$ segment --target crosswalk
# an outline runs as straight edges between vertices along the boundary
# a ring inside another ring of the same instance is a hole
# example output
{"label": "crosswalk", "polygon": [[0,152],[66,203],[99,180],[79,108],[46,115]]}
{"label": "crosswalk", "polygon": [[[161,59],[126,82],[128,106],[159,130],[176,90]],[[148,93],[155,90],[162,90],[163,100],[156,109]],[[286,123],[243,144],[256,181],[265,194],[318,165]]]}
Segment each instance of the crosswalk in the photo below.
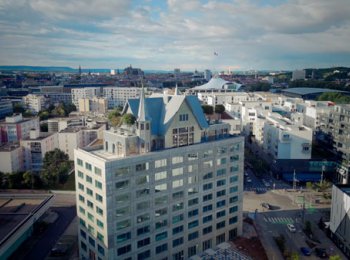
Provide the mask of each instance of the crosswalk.
{"label": "crosswalk", "polygon": [[264,221],[267,222],[277,224],[293,224],[294,222],[294,220],[290,217],[264,217]]}

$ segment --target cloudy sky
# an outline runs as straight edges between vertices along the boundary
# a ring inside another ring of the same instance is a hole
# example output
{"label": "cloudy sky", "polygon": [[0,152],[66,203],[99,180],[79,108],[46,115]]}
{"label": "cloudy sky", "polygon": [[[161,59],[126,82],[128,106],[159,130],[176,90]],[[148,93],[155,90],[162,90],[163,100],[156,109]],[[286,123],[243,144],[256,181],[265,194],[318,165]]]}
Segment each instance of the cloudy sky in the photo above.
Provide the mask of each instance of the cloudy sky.
{"label": "cloudy sky", "polygon": [[184,70],[205,69],[220,70],[230,68],[234,70],[263,69],[297,69],[309,67],[350,66],[350,0],[168,0],[0,0],[0,65],[70,66],[76,68],[80,65],[84,68],[124,68],[130,64],[143,69],[158,69],[171,70],[178,67]]}

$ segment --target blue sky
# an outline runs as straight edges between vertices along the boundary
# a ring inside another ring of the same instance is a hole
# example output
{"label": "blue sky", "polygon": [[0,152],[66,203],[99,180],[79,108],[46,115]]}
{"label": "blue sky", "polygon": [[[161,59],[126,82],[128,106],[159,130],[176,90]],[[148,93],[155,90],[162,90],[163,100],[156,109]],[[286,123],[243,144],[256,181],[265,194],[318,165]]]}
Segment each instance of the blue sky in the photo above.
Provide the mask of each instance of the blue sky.
{"label": "blue sky", "polygon": [[[0,65],[72,66],[76,68],[80,65],[84,68],[124,68],[130,64],[143,69],[157,69],[172,70],[177,67],[186,70],[225,70],[276,69],[299,69],[309,67],[350,66],[350,0],[192,0],[20,0],[0,0]],[[214,52],[220,54],[215,57]]]}

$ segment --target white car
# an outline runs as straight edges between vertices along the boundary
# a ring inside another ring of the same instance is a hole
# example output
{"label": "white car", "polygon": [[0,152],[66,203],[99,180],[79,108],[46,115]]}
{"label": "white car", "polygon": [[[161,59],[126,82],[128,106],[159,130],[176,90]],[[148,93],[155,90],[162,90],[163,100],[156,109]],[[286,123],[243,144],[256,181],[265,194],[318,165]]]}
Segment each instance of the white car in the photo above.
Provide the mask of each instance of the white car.
{"label": "white car", "polygon": [[296,233],[296,229],[294,225],[292,224],[287,224],[287,229],[288,227],[289,231],[294,233],[295,231]]}

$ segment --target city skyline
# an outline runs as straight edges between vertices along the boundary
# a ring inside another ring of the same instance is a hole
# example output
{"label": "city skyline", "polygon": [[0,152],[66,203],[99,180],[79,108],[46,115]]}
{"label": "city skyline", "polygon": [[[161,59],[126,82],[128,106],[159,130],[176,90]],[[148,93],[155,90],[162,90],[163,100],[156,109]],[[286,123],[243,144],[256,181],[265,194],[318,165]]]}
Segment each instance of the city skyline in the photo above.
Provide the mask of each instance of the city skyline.
{"label": "city skyline", "polygon": [[348,45],[350,38],[350,6],[346,0],[328,1],[308,1],[304,0],[234,1],[174,0],[162,1],[140,0],[129,1],[91,0],[88,5],[84,0],[71,1],[39,0],[20,0],[12,1],[0,0],[0,65],[67,66],[75,68],[80,65],[86,68],[122,68],[130,65],[147,69],[171,70],[176,67],[185,70],[248,70],[253,69],[290,70],[314,67],[350,66],[350,49]]}

